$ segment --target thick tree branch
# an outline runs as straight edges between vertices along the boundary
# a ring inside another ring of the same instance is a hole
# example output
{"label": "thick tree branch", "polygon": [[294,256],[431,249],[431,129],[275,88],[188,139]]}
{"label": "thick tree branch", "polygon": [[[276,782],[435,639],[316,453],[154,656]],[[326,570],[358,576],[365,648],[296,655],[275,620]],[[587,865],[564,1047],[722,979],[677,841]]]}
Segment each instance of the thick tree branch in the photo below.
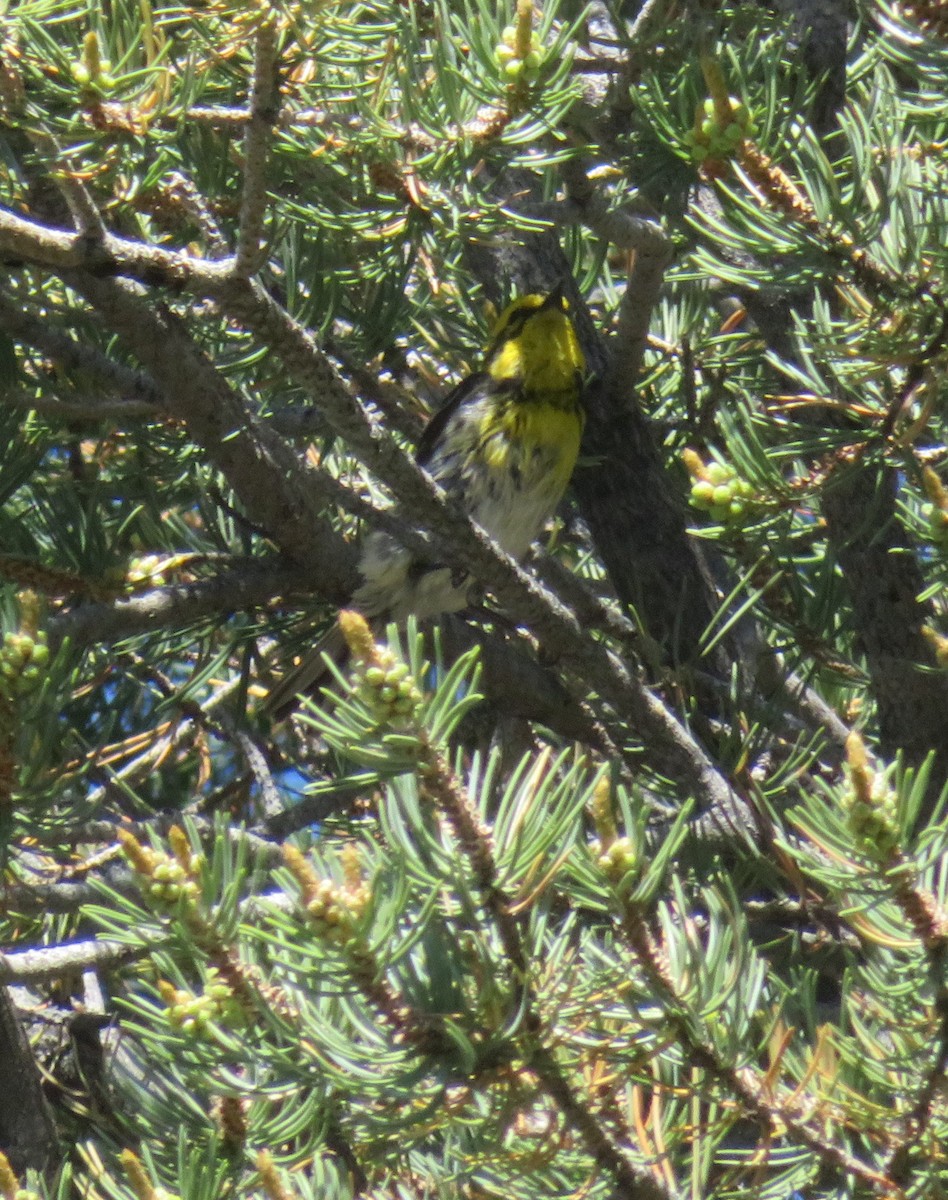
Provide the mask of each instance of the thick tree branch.
{"label": "thick tree branch", "polygon": [[160,405],[160,394],[154,383],[146,374],[114,361],[95,347],[82,342],[56,328],[49,318],[40,316],[24,308],[18,298],[0,291],[0,326],[16,339],[37,349],[63,368],[88,371],[127,400],[156,405]]}
{"label": "thick tree branch", "polygon": [[271,558],[222,572],[214,578],[162,587],[108,603],[86,604],[50,618],[47,628],[53,646],[67,640],[76,647],[96,643],[112,643],[137,635],[169,628],[182,627],[206,618],[268,604],[278,597],[296,591],[309,591],[313,580],[298,567],[289,565],[284,560]]}
{"label": "thick tree branch", "polygon": [[258,271],[263,264],[264,250],[262,243],[266,198],[265,174],[270,147],[273,124],[278,115],[278,94],[276,84],[277,37],[275,21],[267,19],[257,32],[252,89],[250,103],[250,119],[245,128],[242,192],[237,248],[234,266],[235,274],[245,278]]}
{"label": "thick tree branch", "polygon": [[209,292],[233,276],[232,259],[212,263],[182,251],[169,251],[108,233],[98,238],[83,237],[73,231],[53,228],[18,216],[7,210],[0,209],[0,252],[15,259],[22,259],[60,272],[83,269],[97,275],[124,274],[149,284],[180,288],[202,284]]}
{"label": "thick tree branch", "polygon": [[651,767],[676,781],[684,795],[694,795],[702,808],[731,814],[739,827],[732,789],[697,743],[658,698],[646,689],[608,649],[592,641],[565,607],[495,546],[389,436],[382,433],[340,380],[313,340],[255,281],[235,278],[227,263],[207,263],[176,252],[164,252],[109,235],[95,247],[8,213],[0,215],[0,248],[55,269],[91,303],[155,378],[173,415],[184,421],[240,496],[253,522],[271,531],[286,553],[303,567],[321,572],[326,592],[344,600],[353,587],[353,556],[318,511],[292,452],[250,416],[219,375],[172,318],[157,316],[131,288],[97,276],[103,270],[121,271],[146,282],[183,286],[216,298],[225,312],[278,354],[295,382],[320,400],[328,420],[353,451],[397,496],[409,516],[433,533],[449,561],[472,572],[511,613],[533,630],[547,653],[563,659],[583,696],[591,685],[608,701],[622,730],[629,723],[642,741]]}
{"label": "thick tree branch", "polygon": [[0,393],[0,405],[9,405],[25,412],[34,411],[51,420],[57,420],[65,423],[110,421],[120,425],[126,422],[153,420],[161,414],[150,402],[132,399],[79,396],[68,399],[53,399],[36,395],[24,390]]}
{"label": "thick tree branch", "polygon": [[896,473],[894,468],[864,460],[853,465],[838,467],[824,489],[822,500],[831,545],[841,568],[853,610],[859,641],[864,651],[878,713],[881,751],[889,759],[904,750],[908,764],[919,767],[934,750],[935,763],[926,812],[930,810],[948,775],[948,675],[938,667],[933,649],[921,631],[933,615],[917,598],[925,587],[912,546],[896,512]]}
{"label": "thick tree branch", "polygon": [[0,983],[37,983],[54,981],[68,975],[89,969],[114,966],[140,958],[149,951],[130,947],[125,943],[94,940],[12,952],[0,955]]}
{"label": "thick tree branch", "polygon": [[697,796],[702,807],[732,811],[733,797],[729,786],[704,752],[657,697],[650,693],[613,653],[587,636],[572,613],[494,544],[392,438],[382,434],[352,397],[336,390],[328,394],[323,389],[328,365],[309,335],[252,280],[221,301],[227,311],[279,355],[292,378],[309,392],[324,394],[326,416],[354,452],[397,496],[406,513],[435,536],[448,561],[472,572],[514,616],[532,630],[548,654],[561,658],[583,683],[574,685],[583,697],[591,685],[609,703],[620,722],[629,722],[646,744],[649,764],[677,781],[686,792]]}
{"label": "thick tree branch", "polygon": [[184,423],[237,493],[252,523],[269,531],[287,555],[303,569],[315,573],[324,594],[343,604],[356,585],[355,551],[333,528],[323,511],[320,493],[320,472],[303,472],[295,454],[282,439],[251,414],[174,318],[156,313],[129,285],[79,272],[65,272],[69,283],[95,307],[105,324],[118,335],[155,378],[168,412]]}
{"label": "thick tree branch", "polygon": [[20,1172],[29,1167],[41,1170],[47,1167],[54,1159],[59,1144],[54,1118],[43,1092],[41,1077],[32,1051],[7,987],[4,968],[5,957],[0,954],[0,1144],[14,1171]]}

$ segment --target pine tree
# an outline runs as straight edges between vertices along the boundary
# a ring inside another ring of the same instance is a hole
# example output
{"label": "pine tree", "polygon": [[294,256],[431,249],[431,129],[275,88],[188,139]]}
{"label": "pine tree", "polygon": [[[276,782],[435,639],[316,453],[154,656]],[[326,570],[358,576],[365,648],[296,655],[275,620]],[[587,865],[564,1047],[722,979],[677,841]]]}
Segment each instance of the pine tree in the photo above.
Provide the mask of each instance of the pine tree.
{"label": "pine tree", "polygon": [[[948,681],[945,367],[948,359],[948,25],[939,3],[760,3],[392,0],[310,4],[20,1],[0,14],[0,423],[0,816],[4,869],[0,979],[0,1193],[11,1197],[532,1198],[812,1200],[948,1196],[948,874]],[[411,455],[426,416],[479,359],[492,313],[514,295],[563,285],[589,362],[586,436],[568,501],[529,563],[515,565],[436,490]],[[345,607],[358,580],[358,539],[378,526],[478,581],[484,605],[431,625],[373,629]],[[352,655],[286,721],[267,713],[268,688],[339,619]]]}

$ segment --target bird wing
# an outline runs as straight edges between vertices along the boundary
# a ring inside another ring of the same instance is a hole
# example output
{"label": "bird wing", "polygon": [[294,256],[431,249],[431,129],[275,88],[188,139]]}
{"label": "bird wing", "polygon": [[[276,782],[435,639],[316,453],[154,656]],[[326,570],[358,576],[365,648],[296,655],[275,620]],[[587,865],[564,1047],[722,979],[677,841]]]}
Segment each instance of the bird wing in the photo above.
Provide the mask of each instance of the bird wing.
{"label": "bird wing", "polygon": [[415,455],[416,459],[420,465],[424,466],[428,463],[439,440],[451,418],[471,395],[479,391],[489,379],[485,372],[476,372],[460,382],[447,396],[440,407],[430,418],[418,442]]}
{"label": "bird wing", "polygon": [[328,657],[343,667],[349,652],[339,624],[335,622],[320,638],[312,649],[304,653],[300,663],[295,668],[291,668],[271,688],[263,702],[262,711],[272,717],[274,721],[280,722],[295,708],[302,694],[316,695],[319,685],[327,683],[331,686],[335,682],[324,656]]}

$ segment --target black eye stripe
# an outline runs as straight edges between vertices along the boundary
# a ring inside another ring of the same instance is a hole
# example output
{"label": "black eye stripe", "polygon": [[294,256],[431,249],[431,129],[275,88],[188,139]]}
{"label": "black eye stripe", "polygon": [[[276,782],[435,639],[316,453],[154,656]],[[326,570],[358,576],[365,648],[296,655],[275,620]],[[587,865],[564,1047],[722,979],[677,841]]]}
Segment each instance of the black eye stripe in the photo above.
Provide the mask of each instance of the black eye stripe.
{"label": "black eye stripe", "polygon": [[503,337],[507,337],[514,336],[522,330],[533,310],[527,310],[523,309],[518,311],[513,314],[505,329],[501,332]]}
{"label": "black eye stripe", "polygon": [[493,338],[486,352],[487,361],[493,358],[504,345],[519,335],[530,320],[541,312],[552,309],[565,314],[568,310],[568,304],[562,296],[552,294],[540,303],[533,303],[526,307],[518,307],[509,316],[505,324],[495,331]]}
{"label": "black eye stripe", "polygon": [[498,331],[494,341],[494,348],[498,347],[511,338],[517,336],[523,329],[528,320],[540,311],[541,305],[519,309],[512,313],[507,323]]}

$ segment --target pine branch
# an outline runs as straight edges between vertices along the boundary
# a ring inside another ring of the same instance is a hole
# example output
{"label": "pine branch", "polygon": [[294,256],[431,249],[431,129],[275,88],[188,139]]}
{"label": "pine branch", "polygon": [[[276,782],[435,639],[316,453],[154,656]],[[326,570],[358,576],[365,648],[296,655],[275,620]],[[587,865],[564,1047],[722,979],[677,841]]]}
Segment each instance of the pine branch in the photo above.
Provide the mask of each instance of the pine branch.
{"label": "pine branch", "polygon": [[929,606],[918,601],[926,586],[915,552],[896,514],[896,469],[857,459],[856,463],[841,463],[826,485],[822,499],[830,540],[844,577],[871,680],[871,688],[878,710],[881,753],[891,759],[902,749],[912,765],[920,766],[934,749],[935,759],[927,802],[919,818],[924,821],[931,811],[948,776],[948,675],[938,669],[935,652],[922,631],[934,619]]}
{"label": "pine branch", "polygon": [[[671,1194],[652,1174],[632,1162],[619,1143],[580,1097],[561,1069],[550,1049],[552,1036],[539,1011],[522,924],[513,901],[501,885],[491,832],[481,819],[472,800],[424,725],[413,715],[408,726],[416,740],[417,766],[422,797],[429,801],[448,824],[469,866],[481,899],[498,934],[511,975],[512,1009],[521,1015],[520,1052],[600,1168],[608,1172],[616,1181],[618,1194],[628,1200],[674,1200]],[[364,668],[374,666],[384,669],[385,661],[371,642],[365,622],[356,617],[343,627]]]}
{"label": "pine branch", "polygon": [[158,405],[161,397],[154,383],[143,373],[116,362],[92,345],[73,338],[56,328],[49,318],[35,314],[28,309],[17,298],[0,291],[0,326],[14,337],[39,350],[63,368],[90,372],[115,392],[126,397],[129,402]]}
{"label": "pine branch", "polygon": [[[574,657],[576,668],[654,741],[656,769],[670,773],[706,799],[708,809],[733,811],[729,789],[693,741],[654,697],[650,697],[606,651],[589,645],[575,619],[494,548],[455,505],[445,505],[439,490],[392,440],[381,438],[347,392],[333,385],[330,367],[308,335],[257,285],[235,279],[220,266],[108,236],[99,249],[115,268],[154,281],[157,274],[166,274],[165,283],[204,287],[236,318],[279,353],[299,385],[325,397],[328,418],[353,451],[393,489],[402,504],[455,550],[502,602],[528,621],[552,652]],[[13,216],[0,214],[0,247],[24,255],[28,240],[34,239],[34,260],[66,270],[74,287],[94,301],[109,325],[123,335],[160,384],[162,369],[168,376],[165,392],[201,443],[225,453],[235,490],[262,512],[258,523],[272,530],[283,524],[283,547],[302,564],[311,559],[313,531],[324,525],[314,512],[302,547],[296,523],[288,524],[286,506],[273,503],[272,493],[255,491],[250,459],[244,454],[235,462],[241,438],[220,439],[220,417],[208,397],[216,392],[233,412],[236,401],[223,395],[221,382],[179,332],[114,283],[67,271],[83,259],[68,237]],[[200,403],[182,404],[182,391],[195,392],[194,379],[207,378],[208,391],[201,391]],[[94,270],[103,265],[98,250],[87,253],[88,265]],[[236,428],[248,423],[247,415],[234,413],[229,424]],[[276,494],[286,491],[289,481],[282,476]],[[275,446],[267,453],[286,458]]]}
{"label": "pine branch", "polygon": [[[172,318],[157,314],[126,285],[80,272],[67,272],[69,283],[95,307],[105,324],[119,335],[155,378],[171,415],[183,421],[240,498],[252,522],[269,533],[298,565],[320,577],[325,593],[343,602],[354,588],[353,552],[332,528],[319,503],[320,473],[303,474],[294,454],[279,437],[250,414],[219,373]],[[204,264],[216,272],[216,264]]]}
{"label": "pine branch", "polygon": [[48,983],[62,980],[87,970],[100,970],[124,965],[141,958],[167,939],[165,935],[147,945],[132,947],[123,942],[112,942],[108,940],[88,940],[28,950],[9,951],[0,956],[0,986],[7,984]]}
{"label": "pine branch", "polygon": [[[0,1143],[15,1172],[31,1167],[41,1171],[56,1165],[59,1158],[59,1145],[54,1117],[43,1091],[41,1077],[32,1051],[5,983],[0,983],[0,1069],[3,1085],[0,1089]],[[0,955],[0,980],[3,976],[6,956]]]}
{"label": "pine branch", "polygon": [[263,264],[266,252],[262,242],[266,197],[265,173],[270,147],[272,126],[278,113],[277,66],[277,28],[275,20],[263,22],[256,35],[254,69],[250,105],[250,118],[245,128],[244,141],[243,185],[234,273],[238,278],[247,278],[258,271]]}
{"label": "pine branch", "polygon": [[213,578],[161,587],[107,603],[87,604],[51,618],[47,627],[54,646],[67,641],[76,646],[117,642],[138,634],[186,626],[206,618],[266,605],[289,593],[309,591],[311,581],[306,573],[277,557],[253,560],[233,569],[221,572]]}
{"label": "pine branch", "polygon": [[785,1134],[791,1140],[812,1150],[827,1168],[861,1180],[882,1197],[902,1197],[905,1193],[883,1172],[875,1169],[830,1140],[824,1131],[800,1116],[803,1110],[796,1087],[791,1096],[781,1096],[770,1080],[764,1081],[754,1069],[735,1065],[725,1060],[710,1041],[696,1033],[702,1023],[686,998],[677,988],[637,906],[631,903],[625,907],[621,929],[645,973],[650,985],[662,1000],[663,1017],[673,1028],[690,1061],[706,1069],[714,1079],[741,1103],[745,1111],[763,1124],[771,1137]]}

